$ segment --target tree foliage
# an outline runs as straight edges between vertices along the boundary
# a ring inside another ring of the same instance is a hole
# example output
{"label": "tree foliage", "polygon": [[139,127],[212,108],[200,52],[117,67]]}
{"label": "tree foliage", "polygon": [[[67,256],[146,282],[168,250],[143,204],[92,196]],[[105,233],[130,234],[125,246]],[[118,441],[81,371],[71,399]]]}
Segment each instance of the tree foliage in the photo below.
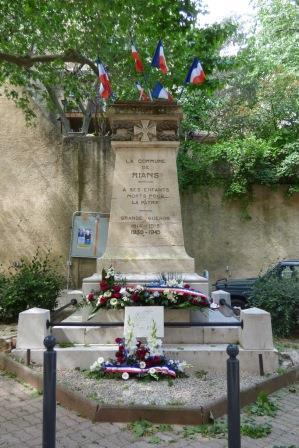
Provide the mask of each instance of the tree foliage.
{"label": "tree foliage", "polygon": [[[39,0],[17,0],[13,1],[0,0],[0,85],[6,83],[11,86],[24,87],[21,97],[18,89],[9,87],[5,93],[25,110],[30,119],[29,94],[44,100],[56,111],[63,115],[59,92],[62,91],[65,98],[69,100],[70,106],[80,107],[84,114],[90,114],[90,105],[87,101],[95,101],[98,89],[95,59],[99,56],[106,66],[111,79],[115,97],[127,99],[138,96],[135,90],[136,75],[130,49],[130,40],[131,36],[135,39],[144,62],[150,62],[159,38],[163,39],[164,46],[170,73],[163,80],[164,84],[174,90],[182,85],[188,67],[194,56],[199,55],[208,73],[212,73],[213,69],[221,65],[219,50],[232,31],[232,25],[221,25],[201,30],[196,25],[197,16],[202,9],[200,0],[92,0]],[[160,75],[155,70],[146,70],[151,86]],[[206,83],[210,88],[212,83]]]}
{"label": "tree foliage", "polygon": [[184,99],[187,118],[184,124],[185,133],[199,129],[206,129],[217,134],[218,142],[215,146],[198,145],[193,142],[185,142],[179,160],[183,187],[212,184],[221,184],[226,186],[226,193],[230,196],[240,196],[247,194],[253,184],[273,185],[279,183],[288,184],[290,193],[299,191],[298,97],[298,82],[296,76],[296,27],[298,11],[295,2],[288,0],[260,0],[256,2],[257,12],[257,22],[249,37],[238,35],[240,50],[233,63],[230,70],[219,75],[223,82],[223,86],[209,97],[199,96],[191,92]]}
{"label": "tree foliage", "polygon": [[249,298],[250,305],[256,307],[266,310],[271,314],[272,325],[274,335],[281,337],[287,337],[292,335],[298,326],[299,296],[299,280],[296,278],[280,278],[270,273],[267,275],[259,278],[254,285],[253,289]]}

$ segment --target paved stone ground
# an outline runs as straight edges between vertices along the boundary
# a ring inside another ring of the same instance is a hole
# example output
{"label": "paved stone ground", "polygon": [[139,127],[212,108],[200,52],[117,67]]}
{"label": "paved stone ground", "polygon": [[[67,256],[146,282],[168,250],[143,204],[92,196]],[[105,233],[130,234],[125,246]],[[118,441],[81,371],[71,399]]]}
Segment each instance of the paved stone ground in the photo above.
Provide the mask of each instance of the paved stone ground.
{"label": "paved stone ground", "polygon": [[[57,405],[57,448],[125,448],[129,447],[142,448],[148,448],[154,446],[180,448],[227,448],[227,441],[223,439],[207,439],[197,434],[193,440],[184,437],[183,427],[174,424],[171,430],[156,433],[152,436],[137,438],[127,428],[126,424],[93,423]],[[42,428],[42,397],[31,387],[20,383],[0,371],[0,448],[33,448],[42,446],[41,432]],[[272,419],[267,419],[272,426],[272,431],[269,436],[258,439],[252,439],[242,436],[242,448],[299,448],[299,386],[295,388],[285,388],[271,396],[280,408],[276,417]],[[259,418],[264,421],[264,417]]]}

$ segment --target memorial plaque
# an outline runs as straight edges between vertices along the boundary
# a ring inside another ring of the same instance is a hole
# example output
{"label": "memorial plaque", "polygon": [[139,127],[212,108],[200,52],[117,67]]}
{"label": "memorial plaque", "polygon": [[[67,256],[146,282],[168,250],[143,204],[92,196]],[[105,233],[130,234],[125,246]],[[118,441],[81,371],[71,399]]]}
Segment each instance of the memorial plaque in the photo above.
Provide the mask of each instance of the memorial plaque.
{"label": "memorial plaque", "polygon": [[164,337],[164,306],[145,306],[147,307],[139,306],[137,307],[131,306],[125,308],[124,334],[127,334],[128,331],[132,330],[135,337],[144,337],[146,338],[150,336],[153,326],[153,322],[155,322],[157,330],[157,337]]}

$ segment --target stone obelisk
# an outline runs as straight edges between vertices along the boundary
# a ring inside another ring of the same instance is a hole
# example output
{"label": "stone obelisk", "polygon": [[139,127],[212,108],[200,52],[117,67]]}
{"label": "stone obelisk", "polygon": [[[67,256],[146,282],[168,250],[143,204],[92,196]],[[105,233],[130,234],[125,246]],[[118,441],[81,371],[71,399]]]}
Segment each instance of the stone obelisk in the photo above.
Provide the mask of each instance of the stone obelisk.
{"label": "stone obelisk", "polygon": [[106,250],[103,256],[97,260],[97,274],[83,281],[84,292],[96,287],[94,283],[99,281],[102,269],[112,266],[126,278],[128,282],[142,283],[157,280],[162,273],[175,273],[194,287],[198,287],[207,292],[207,280],[195,273],[194,260],[186,252],[184,244],[176,163],[176,157],[179,144],[178,129],[182,114],[181,108],[176,104],[162,101],[154,102],[131,102],[117,103],[110,107],[109,116],[112,133],[111,144],[115,154],[115,164],[108,236]]}

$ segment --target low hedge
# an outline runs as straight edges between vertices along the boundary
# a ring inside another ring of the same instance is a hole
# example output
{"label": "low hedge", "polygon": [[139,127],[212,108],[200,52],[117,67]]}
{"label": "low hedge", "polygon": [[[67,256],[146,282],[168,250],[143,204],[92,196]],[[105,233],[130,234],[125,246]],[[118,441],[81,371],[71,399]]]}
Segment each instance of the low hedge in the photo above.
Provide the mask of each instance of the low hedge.
{"label": "low hedge", "polygon": [[7,273],[3,272],[0,273],[0,321],[5,322],[13,322],[17,320],[19,313],[29,308],[38,307],[53,310],[57,304],[57,297],[64,284],[64,279],[59,270],[58,261],[53,259],[49,251],[43,256],[38,249],[36,253],[31,259],[22,259],[9,268]]}
{"label": "low hedge", "polygon": [[295,330],[298,323],[299,305],[299,279],[295,278],[280,278],[270,274],[263,277],[259,278],[255,283],[249,299],[249,304],[267,311],[271,314],[273,333],[275,336],[284,337],[290,336]]}

